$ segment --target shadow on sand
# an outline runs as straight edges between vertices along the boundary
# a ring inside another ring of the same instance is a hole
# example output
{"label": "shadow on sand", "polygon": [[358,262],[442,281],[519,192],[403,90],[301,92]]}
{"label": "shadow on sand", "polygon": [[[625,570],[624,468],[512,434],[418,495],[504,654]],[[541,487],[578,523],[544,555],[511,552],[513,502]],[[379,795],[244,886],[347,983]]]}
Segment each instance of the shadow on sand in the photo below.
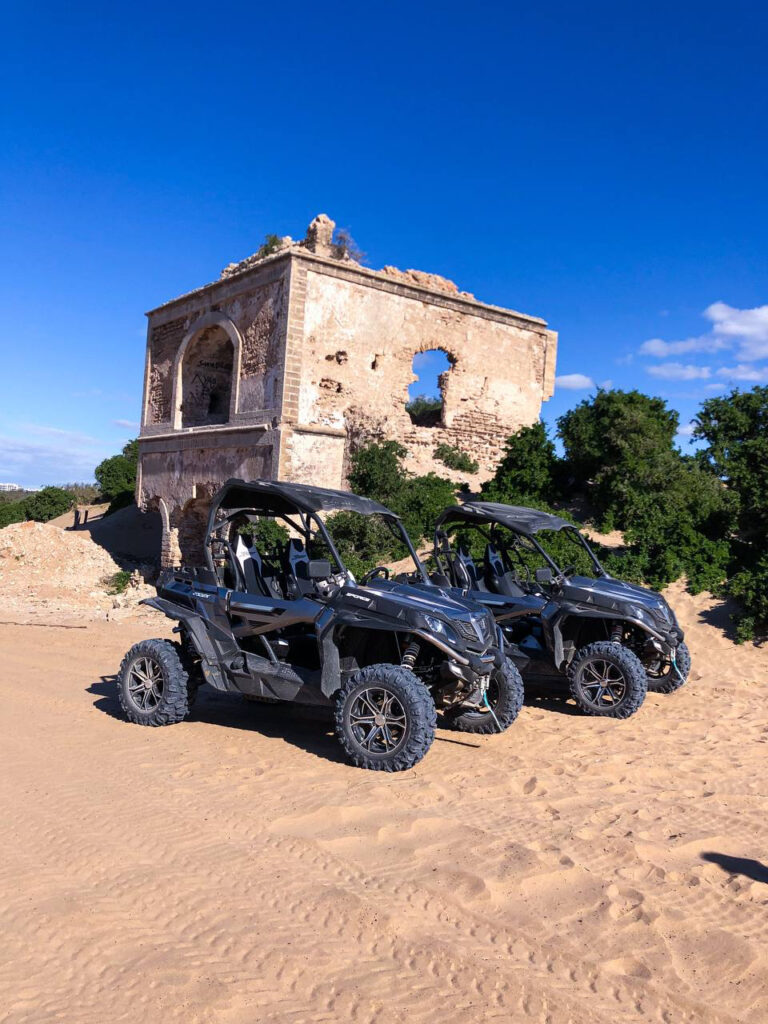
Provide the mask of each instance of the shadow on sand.
{"label": "shadow on sand", "polygon": [[[268,738],[280,738],[301,749],[329,761],[347,763],[335,736],[331,712],[327,709],[297,704],[277,704],[247,701],[238,695],[213,692],[207,687],[202,687],[190,716],[191,721],[227,728],[258,732]],[[125,722],[126,718],[119,703],[115,676],[103,676],[87,687],[87,692],[95,696],[94,707],[113,718]],[[467,739],[436,735],[436,742],[480,749],[480,745]]]}
{"label": "shadow on sand", "polygon": [[768,885],[768,867],[756,859],[738,857],[712,852],[705,852],[701,854],[701,859],[716,865],[729,874],[734,875],[739,874],[756,882]]}

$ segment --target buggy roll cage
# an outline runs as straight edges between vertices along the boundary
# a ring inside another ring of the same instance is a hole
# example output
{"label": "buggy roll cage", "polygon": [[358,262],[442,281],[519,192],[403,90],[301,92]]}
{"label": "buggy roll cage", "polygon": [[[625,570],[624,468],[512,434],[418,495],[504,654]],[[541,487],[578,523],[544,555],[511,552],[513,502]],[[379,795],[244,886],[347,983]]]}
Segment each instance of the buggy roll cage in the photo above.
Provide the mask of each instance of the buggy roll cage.
{"label": "buggy roll cage", "polygon": [[[229,541],[219,534],[234,520],[243,515],[250,520],[262,517],[281,519],[303,537],[307,548],[314,526],[327,546],[340,571],[351,581],[355,578],[345,565],[324,522],[317,513],[323,511],[349,511],[368,516],[380,515],[404,543],[413,561],[422,582],[429,583],[429,577],[405,529],[399,516],[378,502],[348,492],[305,485],[262,480],[248,482],[234,478],[227,481],[215,496],[209,512],[204,547],[204,553],[207,567],[215,572],[211,546],[217,540],[227,548],[230,560],[234,562]],[[226,513],[222,518],[218,516],[223,509]],[[299,523],[294,522],[291,516],[297,516]]]}
{"label": "buggy roll cage", "polygon": [[[512,548],[516,549],[518,539],[525,539],[545,560],[557,576],[563,576],[563,571],[536,538],[536,534],[544,530],[562,532],[577,540],[586,552],[594,566],[598,576],[609,576],[582,533],[572,523],[556,515],[520,506],[512,506],[490,502],[468,502],[445,509],[436,522],[434,537],[435,560],[441,573],[447,575],[440,556],[450,554],[450,539],[447,531],[463,526],[475,530],[506,553],[509,549],[498,529],[500,525],[517,536]],[[482,527],[488,527],[488,535],[483,531]]]}

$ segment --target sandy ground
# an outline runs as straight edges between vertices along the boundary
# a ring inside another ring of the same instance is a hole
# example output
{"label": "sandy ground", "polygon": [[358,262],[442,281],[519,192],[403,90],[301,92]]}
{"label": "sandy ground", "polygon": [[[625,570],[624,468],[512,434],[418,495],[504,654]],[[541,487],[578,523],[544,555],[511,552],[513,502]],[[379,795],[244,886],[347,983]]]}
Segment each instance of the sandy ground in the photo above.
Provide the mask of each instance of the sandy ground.
{"label": "sandy ground", "polygon": [[555,701],[531,703],[505,736],[473,738],[440,731],[430,754],[415,770],[392,777],[347,767],[324,721],[213,694],[202,695],[193,720],[168,729],[142,729],[120,720],[112,677],[124,650],[139,637],[164,634],[166,620],[90,622],[84,630],[0,625],[0,812],[0,913],[4,943],[0,963],[0,1019],[6,1024],[151,1022],[418,1022],[531,1021],[565,1024],[765,1022],[768,1018],[768,872],[765,843],[768,718],[764,696],[768,652],[734,646],[712,625],[713,603],[672,592],[694,652],[693,680],[676,696],[650,696],[640,714],[623,723],[590,719]]}

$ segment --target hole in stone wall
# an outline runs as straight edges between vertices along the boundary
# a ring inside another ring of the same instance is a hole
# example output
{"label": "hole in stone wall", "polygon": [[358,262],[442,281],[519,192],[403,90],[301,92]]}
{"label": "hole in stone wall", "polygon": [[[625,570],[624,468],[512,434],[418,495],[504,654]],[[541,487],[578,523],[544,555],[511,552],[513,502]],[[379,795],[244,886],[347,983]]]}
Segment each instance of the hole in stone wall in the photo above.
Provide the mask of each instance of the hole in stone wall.
{"label": "hole in stone wall", "polygon": [[184,355],[181,378],[181,410],[183,427],[219,424],[226,423],[229,419],[234,353],[232,342],[221,327],[212,327],[204,330],[191,341]]}
{"label": "hole in stone wall", "polygon": [[412,369],[416,378],[410,386],[406,408],[414,425],[425,427],[437,427],[443,424],[444,393],[445,379],[454,364],[454,360],[441,349],[432,349],[427,351],[416,353],[413,359]]}

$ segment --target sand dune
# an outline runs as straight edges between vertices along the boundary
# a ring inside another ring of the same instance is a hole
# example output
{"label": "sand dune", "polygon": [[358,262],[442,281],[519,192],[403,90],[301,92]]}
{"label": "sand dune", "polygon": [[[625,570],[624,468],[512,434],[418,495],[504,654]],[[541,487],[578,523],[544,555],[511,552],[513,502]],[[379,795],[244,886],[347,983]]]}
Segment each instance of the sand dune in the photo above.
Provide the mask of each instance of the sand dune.
{"label": "sand dune", "polygon": [[387,778],[346,766],[323,720],[206,693],[188,724],[149,731],[122,722],[110,677],[132,641],[166,632],[166,621],[89,622],[85,630],[0,625],[2,735],[0,893],[4,951],[0,963],[0,1019],[9,1024],[136,1022],[410,1022],[525,1021],[576,1024],[657,1021],[673,1024],[759,1023],[768,1019],[768,872],[765,839],[768,720],[763,696],[768,653],[734,646],[703,618],[713,615],[714,604],[676,589],[670,595],[688,633],[695,661],[691,682],[675,696],[650,696],[638,716],[621,723],[588,719],[559,701],[533,701],[503,737],[468,737],[442,731],[428,757],[413,771]]}

